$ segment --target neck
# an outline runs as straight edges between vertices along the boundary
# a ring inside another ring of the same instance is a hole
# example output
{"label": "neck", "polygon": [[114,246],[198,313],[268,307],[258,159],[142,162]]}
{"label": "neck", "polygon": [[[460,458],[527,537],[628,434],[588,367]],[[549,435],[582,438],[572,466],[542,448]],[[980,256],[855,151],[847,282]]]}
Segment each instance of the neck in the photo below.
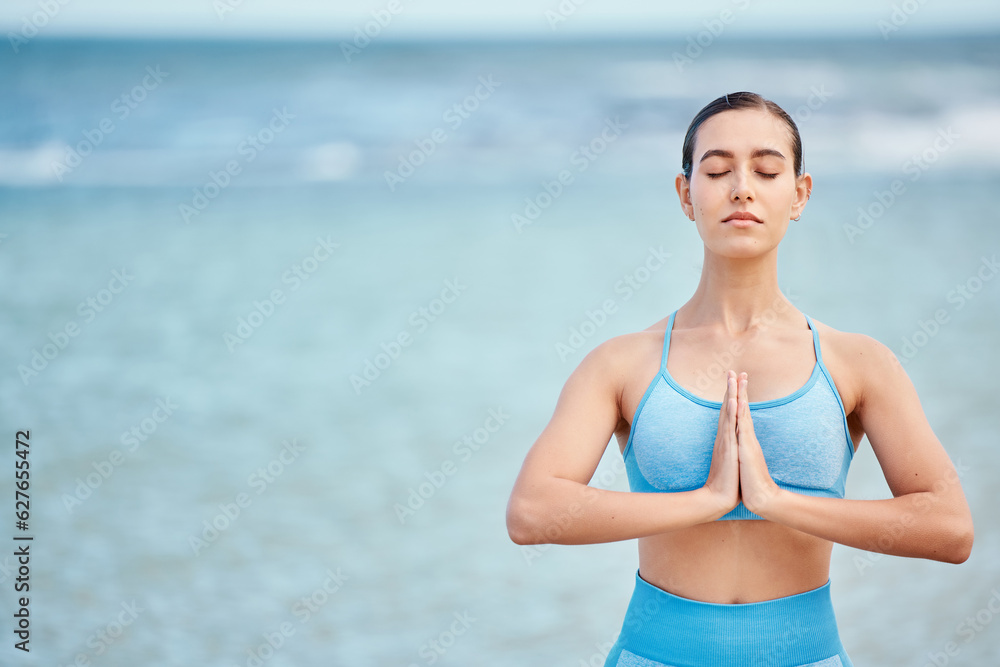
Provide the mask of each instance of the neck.
{"label": "neck", "polygon": [[760,324],[762,320],[772,323],[795,311],[793,305],[779,290],[777,274],[777,248],[766,254],[754,258],[737,259],[715,255],[706,246],[702,272],[699,284],[694,294],[685,306],[686,314],[692,324],[718,324],[731,333],[743,332]]}

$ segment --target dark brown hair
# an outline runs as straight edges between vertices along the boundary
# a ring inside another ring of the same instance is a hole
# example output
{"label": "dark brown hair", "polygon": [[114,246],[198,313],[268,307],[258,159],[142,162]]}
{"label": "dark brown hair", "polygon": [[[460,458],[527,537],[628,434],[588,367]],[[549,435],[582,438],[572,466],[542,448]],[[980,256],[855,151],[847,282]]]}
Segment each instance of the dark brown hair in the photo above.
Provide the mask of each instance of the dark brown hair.
{"label": "dark brown hair", "polygon": [[727,110],[759,109],[768,111],[786,123],[791,133],[795,175],[799,176],[803,174],[802,144],[800,134],[794,121],[779,105],[755,93],[742,91],[728,94],[714,100],[700,110],[693,119],[687,130],[682,148],[682,170],[686,178],[690,179],[693,164],[693,150],[697,132],[703,122],[712,116]]}

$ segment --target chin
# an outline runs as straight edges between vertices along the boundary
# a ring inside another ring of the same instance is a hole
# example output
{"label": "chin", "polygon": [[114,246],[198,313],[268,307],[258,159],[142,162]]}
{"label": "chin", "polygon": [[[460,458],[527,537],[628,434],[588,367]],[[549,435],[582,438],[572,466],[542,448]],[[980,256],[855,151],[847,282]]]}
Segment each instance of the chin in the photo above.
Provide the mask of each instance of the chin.
{"label": "chin", "polygon": [[770,239],[750,238],[737,238],[735,239],[728,239],[706,244],[710,252],[719,256],[734,259],[750,259],[764,255],[772,251],[776,245],[769,243]]}

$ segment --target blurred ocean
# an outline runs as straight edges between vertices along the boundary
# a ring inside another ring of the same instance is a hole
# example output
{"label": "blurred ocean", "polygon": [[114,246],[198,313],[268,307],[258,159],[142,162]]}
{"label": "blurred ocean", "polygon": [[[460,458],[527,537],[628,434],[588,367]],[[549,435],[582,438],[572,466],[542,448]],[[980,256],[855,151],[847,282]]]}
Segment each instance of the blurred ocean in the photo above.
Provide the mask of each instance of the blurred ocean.
{"label": "blurred ocean", "polygon": [[[872,334],[903,357],[936,432],[960,468],[978,528],[974,555],[962,566],[884,557],[835,546],[831,585],[844,643],[858,666],[999,665],[1000,527],[991,480],[998,471],[996,378],[1000,283],[991,267],[1000,248],[995,201],[1000,185],[1000,42],[998,38],[716,41],[684,62],[685,36],[656,42],[396,43],[376,40],[346,60],[339,43],[33,41],[0,56],[0,370],[0,420],[7,443],[0,495],[12,499],[13,433],[31,430],[31,654],[12,649],[14,548],[0,549],[3,665],[449,665],[597,666],[619,630],[637,563],[634,543],[524,550],[507,540],[505,502],[524,455],[547,421],[564,380],[588,350],[609,337],[646,327],[686,301],[698,281],[702,245],[672,192],[683,132],[696,110],[725,91],[755,90],[785,106],[801,126],[813,199],[784,242],[780,270],[783,289],[802,311],[836,328]],[[849,477],[849,498],[890,496],[866,442]],[[611,445],[594,484],[628,488]],[[671,254],[657,272],[642,268],[651,250]],[[604,319],[591,315],[610,298],[617,310]]]}

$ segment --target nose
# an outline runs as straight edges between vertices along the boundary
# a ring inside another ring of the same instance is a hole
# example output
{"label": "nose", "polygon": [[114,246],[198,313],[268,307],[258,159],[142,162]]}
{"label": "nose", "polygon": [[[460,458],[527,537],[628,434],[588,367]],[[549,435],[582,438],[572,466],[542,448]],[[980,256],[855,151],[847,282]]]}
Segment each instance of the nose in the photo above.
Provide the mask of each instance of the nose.
{"label": "nose", "polygon": [[731,199],[734,201],[753,201],[753,194],[749,183],[749,179],[743,174],[738,174],[731,193]]}

